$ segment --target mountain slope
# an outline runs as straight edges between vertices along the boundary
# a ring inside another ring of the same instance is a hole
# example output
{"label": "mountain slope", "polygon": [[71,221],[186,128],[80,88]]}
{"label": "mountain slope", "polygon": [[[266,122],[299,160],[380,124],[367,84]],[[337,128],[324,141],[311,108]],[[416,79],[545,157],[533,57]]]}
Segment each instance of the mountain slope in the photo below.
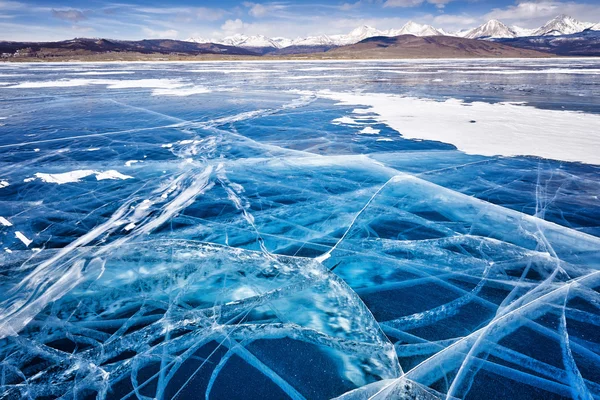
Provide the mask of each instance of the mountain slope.
{"label": "mountain slope", "polygon": [[586,23],[578,21],[566,15],[559,15],[532,33],[532,36],[552,36],[565,35],[577,33],[591,27],[592,23]]}
{"label": "mountain slope", "polygon": [[458,58],[481,57],[549,57],[549,54],[531,50],[517,48],[494,42],[444,36],[417,37],[412,35],[404,35],[395,37],[375,37],[364,40],[358,43],[333,49],[324,54],[332,56],[354,58]]}
{"label": "mountain slope", "polygon": [[490,20],[484,24],[467,32],[463,37],[469,39],[492,38],[511,38],[516,36],[516,32],[501,22],[497,20]]}
{"label": "mountain slope", "polygon": [[569,35],[518,38],[508,39],[500,39],[497,42],[525,49],[532,49],[549,52],[557,55],[566,56],[600,56],[600,30],[593,30],[589,29],[582,32]]}
{"label": "mountain slope", "polygon": [[443,34],[441,31],[435,28],[430,25],[423,25],[410,21],[401,28],[402,29],[396,30],[391,29],[387,31],[385,36],[390,36],[408,35],[406,34],[417,36],[439,36]]}
{"label": "mountain slope", "polygon": [[246,55],[256,55],[256,53],[245,49],[217,44],[202,44],[185,41],[170,40],[164,39],[133,41],[123,41],[100,39],[87,39],[83,38],[56,42],[0,42],[0,53],[12,54],[18,51],[22,54],[29,54],[34,57],[47,58],[74,55],[83,55],[103,53],[131,53],[150,54],[154,53],[167,54],[173,54],[178,53],[186,55],[215,54]]}

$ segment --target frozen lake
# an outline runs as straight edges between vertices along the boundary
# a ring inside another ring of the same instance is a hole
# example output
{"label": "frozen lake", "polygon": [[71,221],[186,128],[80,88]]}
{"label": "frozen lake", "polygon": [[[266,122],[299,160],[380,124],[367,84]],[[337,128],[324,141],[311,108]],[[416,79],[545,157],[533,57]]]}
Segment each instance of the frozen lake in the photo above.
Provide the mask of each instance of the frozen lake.
{"label": "frozen lake", "polygon": [[525,399],[600,398],[600,59],[542,60],[447,60],[304,62],[0,64],[0,398],[143,398],[345,399],[450,398]]}

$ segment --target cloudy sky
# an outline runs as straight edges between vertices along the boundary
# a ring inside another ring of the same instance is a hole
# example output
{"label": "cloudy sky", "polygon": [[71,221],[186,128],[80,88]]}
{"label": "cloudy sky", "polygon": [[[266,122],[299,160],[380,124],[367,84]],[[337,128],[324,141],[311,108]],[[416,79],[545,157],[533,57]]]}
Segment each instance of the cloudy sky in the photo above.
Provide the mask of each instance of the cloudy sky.
{"label": "cloudy sky", "polygon": [[162,38],[185,39],[190,37],[217,38],[237,33],[292,37],[321,34],[346,33],[360,25],[366,24],[381,29],[398,28],[410,20],[429,24],[452,31],[475,26],[493,17],[509,24],[529,28],[536,27],[559,14],[566,14],[587,22],[600,22],[600,7],[597,0],[572,1],[456,0],[347,0],[252,2],[248,1],[220,0],[195,1],[187,0],[156,1],[126,0],[114,2],[100,0],[14,1],[0,0],[0,40],[59,40],[77,37],[100,37],[120,39]]}

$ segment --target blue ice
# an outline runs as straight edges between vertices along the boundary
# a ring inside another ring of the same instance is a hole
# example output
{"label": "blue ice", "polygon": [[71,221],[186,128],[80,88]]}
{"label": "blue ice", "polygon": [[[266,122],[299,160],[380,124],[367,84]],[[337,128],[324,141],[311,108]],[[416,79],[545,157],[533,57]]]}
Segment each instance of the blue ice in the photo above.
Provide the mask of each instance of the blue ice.
{"label": "blue ice", "polygon": [[[450,143],[406,138],[372,111],[330,100],[322,92],[386,93],[427,99],[527,103],[521,107],[600,115],[600,93],[588,74],[569,74],[569,69],[598,69],[598,60],[573,62],[568,60],[502,61],[502,68],[518,71],[563,70],[551,79],[544,74],[485,75],[492,61],[401,62],[218,64],[205,63],[1,65],[0,73],[0,398],[122,398],[291,399],[504,398],[523,399],[600,398],[600,239],[599,166],[528,156],[511,157],[465,154]],[[458,69],[482,73],[451,74]]]}

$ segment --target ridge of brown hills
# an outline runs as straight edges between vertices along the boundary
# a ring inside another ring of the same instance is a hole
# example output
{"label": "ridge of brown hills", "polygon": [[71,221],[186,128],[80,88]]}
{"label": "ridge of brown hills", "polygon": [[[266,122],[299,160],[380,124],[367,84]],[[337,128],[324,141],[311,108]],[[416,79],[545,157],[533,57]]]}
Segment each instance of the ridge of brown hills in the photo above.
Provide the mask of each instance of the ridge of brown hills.
{"label": "ridge of brown hills", "polygon": [[403,35],[394,37],[372,37],[355,44],[331,48],[313,48],[307,53],[307,49],[282,54],[265,52],[260,49],[245,48],[212,44],[203,44],[174,40],[151,40],[129,41],[84,38],[55,42],[0,42],[0,53],[3,61],[18,61],[22,62],[41,61],[141,61],[164,60],[209,60],[230,59],[237,60],[260,59],[356,59],[435,58],[530,58],[553,57],[552,53],[520,48],[497,42],[444,36],[419,37],[411,35]]}

